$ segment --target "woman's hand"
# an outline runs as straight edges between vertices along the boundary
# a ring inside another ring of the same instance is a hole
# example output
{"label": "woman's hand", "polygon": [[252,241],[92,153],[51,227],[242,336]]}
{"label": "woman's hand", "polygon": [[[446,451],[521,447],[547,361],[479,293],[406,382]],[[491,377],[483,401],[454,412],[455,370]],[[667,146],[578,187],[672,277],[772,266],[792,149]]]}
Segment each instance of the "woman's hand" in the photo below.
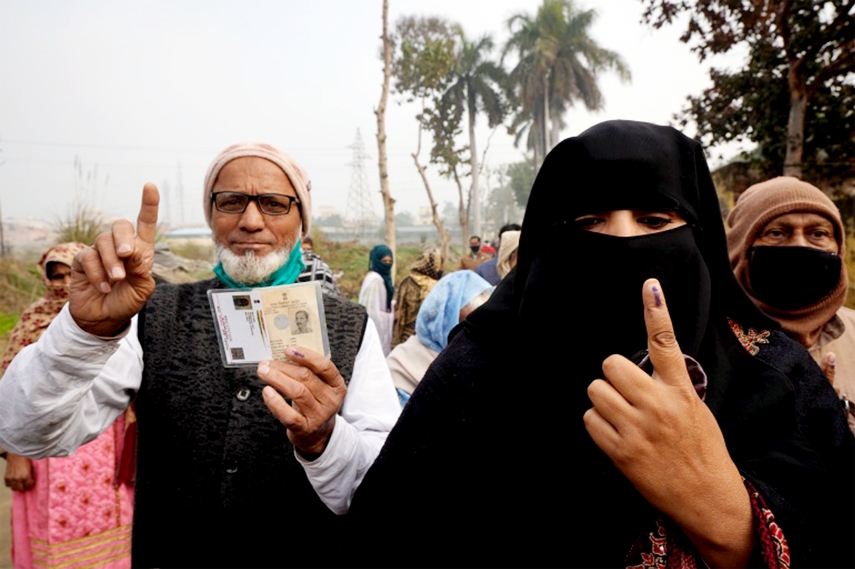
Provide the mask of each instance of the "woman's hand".
{"label": "woman's hand", "polygon": [[7,464],[4,477],[5,485],[14,491],[23,492],[27,491],[33,488],[35,484],[33,473],[32,460],[9,452],[6,457]]}
{"label": "woman's hand", "polygon": [[711,412],[698,396],[689,377],[682,352],[678,344],[659,282],[652,279],[645,282],[642,292],[649,343],[649,354],[655,370],[652,377],[623,356],[612,355],[603,362],[604,379],[595,380],[587,391],[594,406],[584,416],[586,428],[594,441],[651,504],[676,522],[698,549],[705,561],[712,567],[745,567],[753,547],[752,513],[748,494],[738,470],[729,455],[720,428]]}

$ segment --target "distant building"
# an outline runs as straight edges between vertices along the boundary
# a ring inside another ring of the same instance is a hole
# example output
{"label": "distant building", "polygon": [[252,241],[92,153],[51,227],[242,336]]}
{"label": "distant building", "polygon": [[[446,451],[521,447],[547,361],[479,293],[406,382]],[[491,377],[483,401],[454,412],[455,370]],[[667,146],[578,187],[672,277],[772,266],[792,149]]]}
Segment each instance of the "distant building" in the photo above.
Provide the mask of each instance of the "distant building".
{"label": "distant building", "polygon": [[191,227],[177,228],[170,231],[165,235],[165,239],[195,239],[204,238],[210,240],[212,237],[212,233],[211,228],[204,226],[197,226],[195,227]]}

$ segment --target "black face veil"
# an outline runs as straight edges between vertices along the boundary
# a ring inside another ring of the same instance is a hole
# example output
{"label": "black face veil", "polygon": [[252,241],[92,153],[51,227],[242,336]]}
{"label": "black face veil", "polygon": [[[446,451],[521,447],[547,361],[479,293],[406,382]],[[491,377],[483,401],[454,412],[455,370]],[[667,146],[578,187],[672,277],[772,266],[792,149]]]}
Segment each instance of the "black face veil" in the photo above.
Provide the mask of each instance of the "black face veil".
{"label": "black face veil", "polygon": [[[700,145],[672,128],[631,121],[608,121],[586,130],[580,136],[563,141],[548,155],[534,185],[527,207],[516,270],[500,286],[489,303],[469,318],[472,327],[481,331],[520,327],[530,332],[535,341],[552,349],[569,340],[545,333],[555,327],[570,332],[589,381],[596,375],[603,358],[615,352],[629,357],[646,346],[641,299],[641,283],[652,276],[661,280],[680,344],[686,354],[697,356],[712,312],[756,325],[773,326],[746,297],[733,276],[726,253],[725,236],[716,192]],[[594,234],[576,228],[574,220],[581,215],[621,209],[648,211],[677,210],[689,226],[643,237],[623,238]]]}

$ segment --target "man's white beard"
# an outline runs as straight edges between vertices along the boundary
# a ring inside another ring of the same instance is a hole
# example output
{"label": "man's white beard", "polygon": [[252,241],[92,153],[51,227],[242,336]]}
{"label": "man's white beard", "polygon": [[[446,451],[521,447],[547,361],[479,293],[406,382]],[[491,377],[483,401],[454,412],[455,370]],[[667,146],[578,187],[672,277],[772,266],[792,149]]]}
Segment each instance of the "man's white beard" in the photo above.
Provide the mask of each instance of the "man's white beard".
{"label": "man's white beard", "polygon": [[237,255],[228,248],[216,242],[215,261],[221,262],[224,272],[236,282],[242,284],[253,285],[261,283],[268,279],[271,275],[286,263],[291,253],[291,247],[285,247],[258,258],[254,250],[247,250],[244,255]]}

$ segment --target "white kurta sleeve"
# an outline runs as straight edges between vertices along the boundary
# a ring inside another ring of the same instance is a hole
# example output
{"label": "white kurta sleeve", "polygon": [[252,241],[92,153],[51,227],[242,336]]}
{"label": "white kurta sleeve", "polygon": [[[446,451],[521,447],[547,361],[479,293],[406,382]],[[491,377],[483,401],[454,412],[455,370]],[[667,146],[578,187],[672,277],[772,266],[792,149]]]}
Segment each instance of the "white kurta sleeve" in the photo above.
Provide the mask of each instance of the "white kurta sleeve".
{"label": "white kurta sleeve", "polygon": [[19,352],[0,381],[0,446],[14,453],[34,458],[49,456],[66,456],[107,429],[130,403],[141,382],[142,370],[142,349],[137,338],[136,317],[121,338],[104,339],[91,335],[79,328],[72,318],[66,305],[38,341]]}
{"label": "white kurta sleeve", "polygon": [[353,372],[340,414],[337,418],[329,443],[320,457],[310,462],[297,455],[318,495],[331,510],[338,514],[347,513],[353,494],[381,449],[401,410],[383,354],[376,328],[369,318],[360,348],[356,357]]}

